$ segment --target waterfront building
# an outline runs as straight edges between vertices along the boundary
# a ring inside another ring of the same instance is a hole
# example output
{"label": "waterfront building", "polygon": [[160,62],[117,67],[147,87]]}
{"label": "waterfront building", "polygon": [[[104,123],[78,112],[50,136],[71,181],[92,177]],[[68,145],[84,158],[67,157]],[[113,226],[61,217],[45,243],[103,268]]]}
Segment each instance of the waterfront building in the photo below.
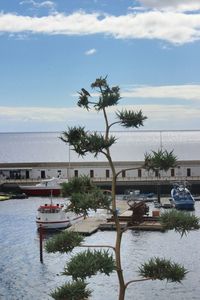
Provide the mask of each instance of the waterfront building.
{"label": "waterfront building", "polygon": [[[111,133],[118,139],[116,143],[111,150],[112,157],[117,171],[128,168],[133,168],[133,170],[124,171],[119,175],[117,183],[118,187],[143,186],[154,185],[159,182],[163,185],[169,186],[175,181],[187,181],[198,189],[200,182],[200,131],[139,131],[120,131]],[[91,154],[84,157],[79,156],[66,144],[60,140],[61,133],[57,132],[46,132],[44,133],[0,133],[0,140],[1,144],[0,151],[0,182],[15,181],[38,181],[42,179],[54,177],[69,178],[74,176],[87,175],[95,182],[99,185],[109,187],[112,174],[106,159],[102,154],[95,159]],[[142,168],[145,153],[151,153],[151,151],[156,151],[159,149],[165,149],[169,151],[173,150],[178,159],[178,163],[176,167],[171,169],[166,172],[160,172],[159,177],[158,172],[148,172]]]}

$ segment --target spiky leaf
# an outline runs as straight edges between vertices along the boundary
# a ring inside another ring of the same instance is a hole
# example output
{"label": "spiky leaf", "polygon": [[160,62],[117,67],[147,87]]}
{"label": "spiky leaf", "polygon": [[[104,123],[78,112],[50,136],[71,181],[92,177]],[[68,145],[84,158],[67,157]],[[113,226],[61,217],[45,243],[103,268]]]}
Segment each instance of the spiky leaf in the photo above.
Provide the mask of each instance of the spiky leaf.
{"label": "spiky leaf", "polygon": [[91,294],[91,291],[88,289],[86,289],[87,285],[88,284],[81,280],[78,280],[73,282],[64,284],[63,286],[59,287],[53,292],[50,294],[53,299],[58,300],[85,300],[89,298]]}
{"label": "spiky leaf", "polygon": [[167,211],[161,214],[160,219],[161,224],[167,229],[173,229],[179,233],[180,233],[182,237],[185,233],[186,234],[191,230],[196,230],[200,228],[200,223],[199,225],[200,219],[196,216],[188,212],[174,210]]}
{"label": "spiky leaf", "polygon": [[72,195],[72,194],[76,192],[79,193],[87,193],[91,192],[96,189],[96,187],[89,177],[85,175],[83,175],[79,177],[73,177],[67,182],[65,182],[61,184],[62,190],[62,195],[66,197],[68,197]]}
{"label": "spiky leaf", "polygon": [[81,156],[85,156],[88,153],[93,153],[95,157],[100,153],[112,146],[116,141],[115,137],[111,135],[107,138],[106,138],[101,134],[96,132],[92,133],[85,131],[84,127],[74,127],[72,128],[68,128],[68,131],[63,132],[61,137],[60,137],[62,141],[66,142],[64,143],[69,143],[72,148],[77,154]]}
{"label": "spiky leaf", "polygon": [[152,171],[158,170],[162,170],[166,171],[170,168],[172,168],[176,166],[177,162],[177,157],[173,154],[173,150],[169,152],[166,150],[159,149],[158,151],[152,151],[152,153],[146,153],[145,156],[144,168],[148,170],[154,170]]}
{"label": "spiky leaf", "polygon": [[108,275],[116,269],[115,263],[112,255],[107,251],[102,251],[96,250],[92,251],[89,250],[82,252],[75,255],[67,264],[64,270],[64,271],[63,275],[72,276],[73,280],[81,279],[85,279],[86,277],[90,277],[98,272]]}
{"label": "spiky leaf", "polygon": [[101,77],[96,79],[94,83],[90,84],[93,89],[97,89],[97,90],[100,94],[98,102],[94,105],[95,109],[98,111],[99,111],[106,108],[107,107],[117,105],[120,99],[120,89],[118,86],[110,87],[107,82],[107,76],[104,78]]}
{"label": "spiky leaf", "polygon": [[75,177],[71,179],[68,183],[63,183],[62,186],[62,195],[70,197],[69,198],[70,202],[67,209],[68,211],[72,211],[76,213],[77,214],[81,214],[88,215],[88,211],[91,209],[95,211],[99,208],[109,209],[111,203],[111,199],[110,195],[106,194],[98,187],[93,184],[88,176],[80,176],[79,178]]}
{"label": "spiky leaf", "polygon": [[88,95],[82,91],[80,92],[79,93],[79,101],[77,103],[78,106],[81,107],[82,107],[88,110],[90,109],[89,104],[90,103],[88,99]]}
{"label": "spiky leaf", "polygon": [[153,280],[159,279],[160,280],[165,280],[173,282],[181,282],[185,277],[185,276],[188,272],[182,265],[175,263],[174,263],[169,260],[157,258],[151,258],[147,263],[141,264],[143,265],[139,268],[139,272],[140,276],[147,278],[151,278]]}
{"label": "spiky leaf", "polygon": [[54,252],[66,253],[71,251],[75,248],[74,247],[80,246],[84,239],[83,236],[82,236],[76,232],[70,231],[63,231],[50,239],[46,241],[45,248],[48,253],[56,253]]}
{"label": "spiky leaf", "polygon": [[143,115],[141,110],[137,112],[131,111],[132,110],[128,110],[124,109],[126,110],[118,111],[116,114],[119,120],[121,125],[127,128],[128,128],[132,127],[137,128],[141,126],[143,126],[143,121],[147,119],[147,117]]}

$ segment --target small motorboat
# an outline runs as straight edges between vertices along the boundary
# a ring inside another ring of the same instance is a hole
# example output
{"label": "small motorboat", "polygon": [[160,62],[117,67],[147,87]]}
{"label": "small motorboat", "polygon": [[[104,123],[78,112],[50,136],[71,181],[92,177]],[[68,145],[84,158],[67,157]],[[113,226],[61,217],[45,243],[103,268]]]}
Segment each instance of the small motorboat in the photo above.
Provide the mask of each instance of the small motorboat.
{"label": "small motorboat", "polygon": [[189,190],[182,184],[176,184],[171,191],[171,200],[173,207],[177,208],[175,209],[186,210],[194,210],[195,201]]}
{"label": "small motorboat", "polygon": [[66,228],[79,221],[83,219],[83,215],[78,215],[74,213],[70,212],[66,212],[66,207],[62,204],[53,204],[51,199],[51,203],[42,205],[38,208],[38,213],[36,217],[36,224],[38,228],[42,227],[44,229],[52,230]]}
{"label": "small motorboat", "polygon": [[54,178],[49,179],[45,179],[43,180],[39,183],[35,185],[20,185],[20,190],[28,196],[49,196],[52,194],[53,196],[57,196],[60,195],[61,191],[61,183],[68,181],[66,180],[68,179],[63,179],[52,177]]}
{"label": "small motorboat", "polygon": [[140,190],[127,190],[125,193],[124,197],[123,195],[123,200],[128,200],[126,201],[130,200],[137,201],[152,202],[156,199],[154,193],[141,193]]}
{"label": "small motorboat", "polygon": [[8,195],[5,195],[4,194],[0,195],[0,201],[10,200],[8,199],[12,198]]}

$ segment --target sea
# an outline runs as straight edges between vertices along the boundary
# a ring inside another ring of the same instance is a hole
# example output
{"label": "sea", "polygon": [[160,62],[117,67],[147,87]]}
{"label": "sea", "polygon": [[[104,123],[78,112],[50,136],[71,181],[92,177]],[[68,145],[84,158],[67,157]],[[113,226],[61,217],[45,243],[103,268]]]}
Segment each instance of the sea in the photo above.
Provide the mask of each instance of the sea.
{"label": "sea", "polygon": [[[150,153],[159,149],[173,151],[178,160],[200,160],[200,130],[195,130],[151,131],[146,131],[137,130],[133,131],[122,131],[112,132],[111,134],[116,137],[116,142],[111,149],[111,153],[114,161],[143,161],[145,153]],[[21,163],[44,162],[66,162],[101,161],[105,161],[105,157],[100,155],[96,158],[92,155],[87,155],[84,157],[79,156],[73,151],[69,145],[61,141],[62,132],[34,132],[30,133],[24,132],[20,133],[0,133],[0,163]]]}
{"label": "sea", "polygon": [[[50,254],[43,250],[43,263],[40,262],[39,237],[35,222],[35,218],[37,209],[41,204],[48,203],[49,198],[31,197],[27,199],[14,199],[0,202],[0,219],[1,223],[0,230],[0,300],[52,300],[50,293],[57,287],[63,284],[71,279],[61,274],[66,263],[73,254],[86,249],[77,248],[70,254]],[[184,265],[188,272],[185,279],[180,283],[173,283],[157,280],[140,282],[129,285],[126,294],[125,300],[200,300],[200,231],[191,231],[187,235],[182,237],[177,233],[171,230],[166,232],[157,232],[129,230],[123,234],[122,247],[122,264],[126,281],[139,278],[138,273],[138,269],[141,264],[153,257],[167,258],[173,261]],[[93,292],[90,300],[118,300],[118,286],[116,274],[113,273],[109,276],[99,274],[88,279],[88,286]],[[114,245],[116,231],[98,231],[97,233],[85,238],[85,244],[105,244]],[[200,217],[200,202],[196,202],[194,213]],[[63,203],[67,199],[59,198],[54,198],[55,203]],[[44,238],[43,245],[51,236],[46,234]],[[151,209],[153,204],[149,203]]]}

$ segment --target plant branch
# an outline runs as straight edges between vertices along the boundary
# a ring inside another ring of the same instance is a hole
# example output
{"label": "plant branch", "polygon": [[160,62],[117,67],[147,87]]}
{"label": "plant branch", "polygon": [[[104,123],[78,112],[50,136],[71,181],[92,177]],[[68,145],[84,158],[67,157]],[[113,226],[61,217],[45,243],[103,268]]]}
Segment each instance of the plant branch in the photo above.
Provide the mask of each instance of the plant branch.
{"label": "plant branch", "polygon": [[120,121],[115,121],[117,122],[114,122],[109,125],[109,129],[116,124],[120,124]]}
{"label": "plant branch", "polygon": [[88,245],[90,244],[87,245],[81,244],[80,247],[93,248],[109,248],[113,250],[114,251],[116,251],[115,247],[110,245]]}
{"label": "plant branch", "polygon": [[142,165],[141,167],[137,167],[127,168],[121,170],[116,173],[116,179],[119,175],[120,174],[124,171],[135,170],[142,168],[144,167]]}
{"label": "plant branch", "polygon": [[125,285],[125,290],[127,288],[129,284],[137,282],[147,281],[148,280],[152,280],[152,278],[140,278],[142,279],[137,279],[128,281]]}

